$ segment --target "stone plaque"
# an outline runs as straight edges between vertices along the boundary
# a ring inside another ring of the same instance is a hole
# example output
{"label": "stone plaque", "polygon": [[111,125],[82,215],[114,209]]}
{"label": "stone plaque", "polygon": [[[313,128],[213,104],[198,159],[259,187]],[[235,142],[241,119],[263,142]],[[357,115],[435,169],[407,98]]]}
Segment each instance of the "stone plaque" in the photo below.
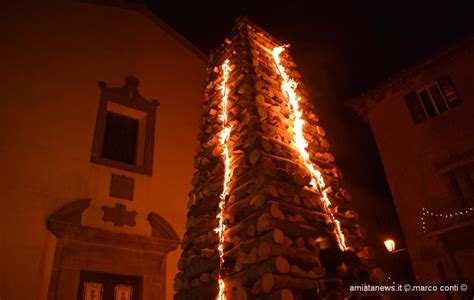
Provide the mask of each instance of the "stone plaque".
{"label": "stone plaque", "polygon": [[125,175],[112,174],[111,180],[110,191],[109,196],[127,200],[133,200],[134,186],[134,178],[130,177],[126,177]]}

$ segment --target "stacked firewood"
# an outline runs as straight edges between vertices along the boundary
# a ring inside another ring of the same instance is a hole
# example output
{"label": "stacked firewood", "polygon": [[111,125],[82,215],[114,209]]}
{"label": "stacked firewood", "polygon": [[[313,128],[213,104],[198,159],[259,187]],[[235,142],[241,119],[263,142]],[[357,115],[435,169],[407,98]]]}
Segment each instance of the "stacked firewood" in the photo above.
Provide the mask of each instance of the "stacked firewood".
{"label": "stacked firewood", "polygon": [[[342,251],[335,236],[335,225],[324,208],[320,191],[310,186],[311,175],[301,160],[292,142],[293,134],[288,101],[281,89],[281,78],[275,67],[271,51],[280,44],[269,35],[245,19],[241,19],[225,43],[211,55],[199,137],[200,142],[195,159],[196,172],[191,180],[194,188],[190,194],[185,235],[181,246],[183,251],[178,264],[179,272],[175,278],[175,299],[216,299],[219,273],[225,281],[225,299],[313,299],[343,296],[347,283],[356,284],[354,279],[369,274],[366,262],[370,255],[361,227],[357,224],[358,215],[348,207],[352,197],[341,183],[342,174],[334,164],[334,156],[330,153],[325,131],[320,127],[311,103],[304,92],[296,66],[286,52],[282,54],[282,62],[288,73],[297,82],[305,124],[304,131],[312,163],[319,168],[324,177],[333,215],[340,221],[347,248]],[[222,112],[222,96],[221,89],[223,78],[221,66],[225,59],[229,59],[231,70],[227,84],[229,90],[228,119],[232,127],[228,143],[231,154],[232,175],[229,182],[229,194],[225,199],[223,213],[226,229],[224,233],[224,267],[220,266],[218,249],[219,239],[217,232],[220,196],[223,190],[224,166],[219,134],[223,126],[220,116]]]}

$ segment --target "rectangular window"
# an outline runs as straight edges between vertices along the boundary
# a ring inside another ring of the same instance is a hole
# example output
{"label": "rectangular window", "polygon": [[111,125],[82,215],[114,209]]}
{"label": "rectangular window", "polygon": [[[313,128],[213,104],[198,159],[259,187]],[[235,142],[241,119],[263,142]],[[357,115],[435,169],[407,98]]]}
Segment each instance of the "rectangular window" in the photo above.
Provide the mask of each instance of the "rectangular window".
{"label": "rectangular window", "polygon": [[434,106],[434,104],[432,98],[431,98],[429,93],[428,90],[424,90],[418,93],[422,101],[423,105],[424,108],[429,118],[433,117],[437,115],[437,112]]}
{"label": "rectangular window", "polygon": [[446,111],[447,110],[447,106],[438,86],[438,85],[435,84],[429,87],[429,91],[434,102],[436,106],[438,113],[439,114]]}
{"label": "rectangular window", "polygon": [[102,152],[102,156],[106,158],[130,164],[135,164],[136,160],[137,137],[139,121],[135,119],[111,112],[107,112],[106,121],[106,125]]}
{"label": "rectangular window", "polygon": [[425,120],[426,116],[424,111],[421,105],[418,95],[414,92],[411,93],[405,96],[406,103],[414,123],[417,124]]}
{"label": "rectangular window", "polygon": [[474,206],[474,164],[470,164],[454,170],[450,174],[453,187],[458,197],[458,198],[462,199],[463,204],[464,208],[466,208]]}
{"label": "rectangular window", "polygon": [[445,74],[438,78],[438,83],[444,95],[449,106],[449,107],[453,107],[459,104],[460,100],[457,94],[453,84],[449,75]]}
{"label": "rectangular window", "polygon": [[99,87],[102,91],[100,99],[91,154],[91,162],[97,164],[143,174],[151,176],[153,172],[153,162],[155,131],[155,124],[156,110],[159,104],[157,100],[148,100],[139,94],[138,87],[138,80],[132,76],[127,76],[125,80],[125,86],[122,88],[109,88],[105,82],[99,82]]}
{"label": "rectangular window", "polygon": [[435,117],[460,103],[460,101],[449,76],[447,74],[440,77],[437,81],[430,84],[417,91],[413,91],[405,96],[405,100],[414,124],[417,124],[429,118]]}

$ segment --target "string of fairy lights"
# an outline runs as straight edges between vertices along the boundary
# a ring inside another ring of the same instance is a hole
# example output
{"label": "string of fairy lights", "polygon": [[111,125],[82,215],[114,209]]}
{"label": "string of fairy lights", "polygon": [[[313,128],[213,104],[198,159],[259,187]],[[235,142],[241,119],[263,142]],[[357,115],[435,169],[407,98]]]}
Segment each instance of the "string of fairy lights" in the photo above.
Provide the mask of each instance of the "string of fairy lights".
{"label": "string of fairy lights", "polygon": [[434,217],[439,219],[440,220],[449,220],[455,218],[464,217],[469,215],[473,213],[474,211],[474,207],[471,207],[461,211],[446,213],[442,213],[431,211],[423,207],[422,210],[421,223],[422,221],[422,229],[423,233],[427,233],[427,224],[428,220],[427,219],[428,217],[432,218]]}

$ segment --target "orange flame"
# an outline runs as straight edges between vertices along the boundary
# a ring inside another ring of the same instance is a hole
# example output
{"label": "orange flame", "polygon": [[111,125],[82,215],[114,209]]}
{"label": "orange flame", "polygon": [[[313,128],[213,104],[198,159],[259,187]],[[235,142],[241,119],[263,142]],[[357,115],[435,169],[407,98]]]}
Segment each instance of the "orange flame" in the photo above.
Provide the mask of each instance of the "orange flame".
{"label": "orange flame", "polygon": [[346,250],[345,239],[340,226],[340,222],[335,217],[330,208],[331,203],[328,197],[328,191],[321,172],[312,164],[308,151],[307,152],[308,143],[303,133],[303,127],[305,123],[299,104],[301,97],[296,94],[297,83],[287,74],[286,70],[281,63],[280,54],[284,51],[287,46],[280,46],[273,49],[272,54],[276,68],[282,79],[281,89],[288,101],[288,105],[290,113],[290,117],[293,122],[293,143],[300,155],[301,160],[310,173],[312,178],[310,183],[313,188],[318,190],[321,194],[325,210],[331,219],[335,224],[337,241],[341,250]]}
{"label": "orange flame", "polygon": [[219,241],[218,248],[220,263],[220,271],[218,280],[219,288],[218,300],[225,300],[225,284],[222,275],[222,271],[224,263],[224,232],[226,228],[224,221],[225,200],[229,193],[229,182],[232,176],[233,171],[231,168],[231,157],[229,149],[228,142],[232,128],[232,126],[228,122],[228,99],[229,91],[227,87],[228,76],[231,70],[228,59],[224,61],[221,67],[223,72],[223,79],[220,87],[222,98],[222,111],[220,118],[223,124],[223,128],[220,134],[219,140],[223,149],[222,154],[224,161],[225,168],[224,175],[223,190],[220,196],[219,208],[219,212],[217,216],[219,223],[218,227],[214,231],[219,234]]}

